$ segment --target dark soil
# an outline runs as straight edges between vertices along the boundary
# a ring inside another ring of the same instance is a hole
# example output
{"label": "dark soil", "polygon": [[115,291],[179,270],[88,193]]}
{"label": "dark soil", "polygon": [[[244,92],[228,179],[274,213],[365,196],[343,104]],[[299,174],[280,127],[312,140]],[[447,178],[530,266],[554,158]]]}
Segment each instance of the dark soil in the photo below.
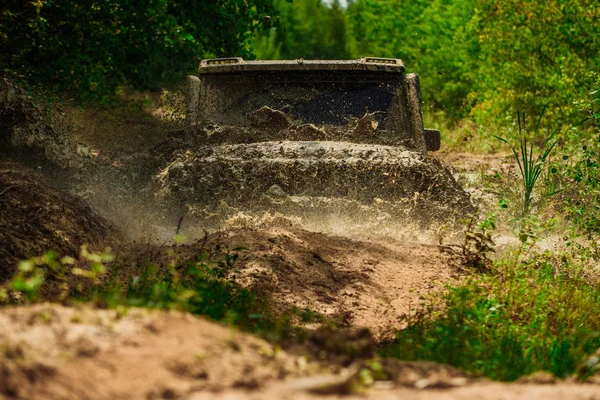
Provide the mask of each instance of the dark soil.
{"label": "dark soil", "polygon": [[77,258],[80,253],[80,247],[87,243],[91,251],[101,251],[121,240],[116,228],[96,213],[84,202],[75,197],[52,188],[39,173],[14,163],[0,162],[0,244],[0,281],[4,281],[12,276],[19,261],[35,256],[39,256],[52,249],[62,256],[71,256]]}

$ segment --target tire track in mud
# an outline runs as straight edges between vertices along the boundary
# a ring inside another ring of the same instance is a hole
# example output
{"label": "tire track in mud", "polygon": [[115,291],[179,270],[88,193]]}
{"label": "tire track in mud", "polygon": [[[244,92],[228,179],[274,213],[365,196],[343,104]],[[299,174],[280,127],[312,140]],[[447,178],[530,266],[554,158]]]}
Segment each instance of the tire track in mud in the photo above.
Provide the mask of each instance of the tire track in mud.
{"label": "tire track in mud", "polygon": [[208,245],[217,244],[231,248],[242,247],[235,267],[240,271],[239,282],[254,289],[268,292],[281,307],[294,307],[311,310],[332,317],[341,317],[352,326],[369,328],[377,339],[387,339],[392,332],[405,326],[404,318],[413,313],[430,297],[442,293],[447,283],[458,276],[452,257],[444,246],[440,246],[399,242],[392,239],[373,241],[362,241],[294,228],[273,227],[258,229],[232,229],[214,234]]}

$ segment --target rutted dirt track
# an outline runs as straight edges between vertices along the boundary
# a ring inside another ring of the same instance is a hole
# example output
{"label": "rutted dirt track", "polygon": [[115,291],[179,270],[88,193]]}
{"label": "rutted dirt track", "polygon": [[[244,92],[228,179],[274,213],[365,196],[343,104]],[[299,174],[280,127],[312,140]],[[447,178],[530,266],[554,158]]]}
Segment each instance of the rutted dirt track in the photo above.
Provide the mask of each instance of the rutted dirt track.
{"label": "rutted dirt track", "polygon": [[[515,398],[564,399],[600,399],[600,386],[562,383],[548,385],[532,384],[504,384],[473,380],[454,368],[428,363],[388,361],[385,367],[390,379],[364,392],[357,392],[354,385],[361,360],[346,368],[307,360],[305,347],[292,347],[288,353],[250,335],[189,315],[131,309],[126,313],[114,311],[41,304],[0,309],[0,398],[43,399],[148,399],[171,398],[198,399],[311,399],[315,398],[424,399],[511,399]],[[235,265],[240,269],[239,282],[271,293],[277,306],[307,308],[331,316],[340,316],[351,326],[369,328],[378,339],[385,338],[389,329],[402,327],[402,317],[416,308],[424,298],[440,294],[446,283],[461,276],[455,268],[451,249],[443,246],[403,243],[392,239],[360,240],[311,232],[295,227],[232,228],[210,235],[204,246],[244,247]],[[40,191],[55,194],[46,198],[45,207],[65,207],[62,202],[77,207],[69,198],[38,182],[35,174],[11,165]],[[183,246],[158,248],[157,262],[173,249],[181,260],[196,255],[199,250],[198,243]],[[104,223],[102,217],[87,211],[84,226]],[[9,219],[32,219],[24,208],[22,213],[7,214],[3,220],[3,229]],[[37,251],[35,246],[23,251]]]}
{"label": "rutted dirt track", "polygon": [[[2,163],[0,167],[0,187],[6,188],[0,203],[4,206],[0,212],[3,222],[0,229],[3,245],[0,249],[0,262],[7,266],[16,266],[17,261],[40,254],[51,248],[63,256],[78,257],[80,244],[91,244],[91,250],[101,251],[106,246],[118,247],[117,258],[134,259],[133,263],[149,261],[166,265],[171,261],[166,253],[174,253],[180,260],[191,259],[207,249],[213,249],[217,246],[230,249],[241,248],[236,266],[240,271],[239,282],[272,295],[279,308],[297,307],[336,317],[353,326],[369,328],[377,339],[389,339],[395,330],[404,326],[402,318],[415,311],[426,298],[440,294],[453,277],[457,276],[453,261],[453,252],[450,247],[403,242],[390,237],[376,240],[361,240],[309,231],[296,227],[232,228],[209,235],[205,245],[161,246],[149,245],[143,256],[133,255],[137,250],[123,244],[124,240],[117,229],[89,208],[85,203],[46,184],[40,174],[11,163]],[[0,279],[7,280],[14,272],[15,268],[5,268],[0,271]],[[162,257],[152,256],[151,248]]]}
{"label": "rutted dirt track", "polygon": [[368,327],[377,338],[404,326],[402,318],[418,308],[421,302],[429,296],[439,294],[455,274],[455,270],[452,266],[452,250],[446,247],[430,245],[401,243],[391,238],[374,242],[358,240],[289,228],[264,228],[260,229],[234,229],[219,233],[210,241],[234,247],[244,247],[236,264],[241,270],[241,282],[272,293],[277,303],[284,305],[305,308],[330,316],[341,316],[353,326]]}

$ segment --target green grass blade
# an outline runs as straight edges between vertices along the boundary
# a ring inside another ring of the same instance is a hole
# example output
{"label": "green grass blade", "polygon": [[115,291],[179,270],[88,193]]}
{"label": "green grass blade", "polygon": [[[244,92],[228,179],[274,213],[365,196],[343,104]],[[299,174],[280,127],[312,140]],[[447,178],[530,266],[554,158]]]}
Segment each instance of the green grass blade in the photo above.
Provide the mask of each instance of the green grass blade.
{"label": "green grass blade", "polygon": [[543,108],[537,122],[535,126],[535,130],[538,131],[541,124],[542,119],[545,114],[546,110],[548,106],[548,103],[546,103],[543,107]]}

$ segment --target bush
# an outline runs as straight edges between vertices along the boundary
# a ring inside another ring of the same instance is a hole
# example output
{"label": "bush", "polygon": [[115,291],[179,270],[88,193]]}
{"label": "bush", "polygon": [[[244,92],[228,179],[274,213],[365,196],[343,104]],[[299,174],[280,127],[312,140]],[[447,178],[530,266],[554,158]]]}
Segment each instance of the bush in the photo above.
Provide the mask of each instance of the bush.
{"label": "bush", "polygon": [[498,380],[515,381],[518,377],[542,370],[548,371],[559,377],[563,378],[575,372],[584,358],[600,346],[600,293],[594,285],[587,281],[569,261],[569,256],[561,258],[545,254],[528,261],[517,262],[515,257],[510,257],[497,264],[494,272],[481,275],[451,289],[437,310],[431,309],[414,317],[407,329],[398,333],[397,342],[383,350],[383,355],[412,360],[431,360],[452,365],[478,375],[482,375]]}
{"label": "bush", "polygon": [[594,73],[595,83],[588,98],[579,102],[579,106],[588,117],[587,126],[580,126],[578,130],[571,131],[569,136],[564,139],[564,151],[562,157],[550,166],[550,175],[548,180],[552,191],[557,193],[557,201],[566,212],[566,218],[572,222],[577,232],[591,234],[600,232],[600,79],[600,75]]}

